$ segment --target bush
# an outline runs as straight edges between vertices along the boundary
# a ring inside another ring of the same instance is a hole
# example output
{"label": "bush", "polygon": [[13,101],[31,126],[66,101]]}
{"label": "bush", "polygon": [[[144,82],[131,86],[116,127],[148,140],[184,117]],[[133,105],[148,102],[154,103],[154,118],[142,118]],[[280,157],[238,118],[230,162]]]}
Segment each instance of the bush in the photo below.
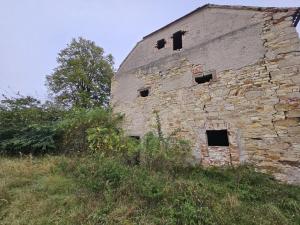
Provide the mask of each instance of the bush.
{"label": "bush", "polygon": [[140,163],[144,166],[150,169],[159,170],[165,169],[169,170],[187,166],[187,159],[190,155],[191,149],[188,143],[182,140],[172,137],[162,139],[154,134],[152,133],[147,133],[141,141],[128,137],[120,130],[119,130],[114,127],[102,127],[88,128],[88,137],[89,147],[92,153],[102,155],[100,156],[117,158],[129,164],[135,165]]}
{"label": "bush", "polygon": [[9,98],[5,97],[0,104],[0,153],[10,155],[15,155],[20,153],[25,154],[31,153],[36,154],[51,153],[56,151],[58,147],[58,141],[60,135],[56,125],[63,115],[64,111],[58,107],[48,102],[43,104],[35,98],[20,96],[16,98]]}
{"label": "bush", "polygon": [[117,158],[126,162],[130,164],[136,164],[140,160],[136,158],[139,154],[139,143],[135,140],[131,138],[126,136],[122,131],[113,127],[105,127],[101,127],[91,128],[88,129],[88,139],[90,151],[95,154],[99,154],[105,157],[112,157]]}
{"label": "bush", "polygon": [[20,153],[25,154],[29,154],[29,153],[37,155],[38,154],[52,153],[56,151],[57,147],[56,144],[58,139],[59,139],[57,131],[55,126],[51,125],[30,125],[26,127],[19,130],[8,130],[4,133],[8,134],[9,133],[13,135],[7,135],[5,139],[1,141],[0,148],[2,153],[9,155],[16,155]]}
{"label": "bush", "polygon": [[0,102],[0,153],[10,155],[15,155],[20,153],[24,154],[65,153],[80,153],[87,152],[89,148],[94,152],[100,150],[108,154],[111,150],[125,158],[132,158],[134,146],[136,145],[134,141],[124,135],[119,127],[122,117],[118,115],[112,115],[111,109],[95,108],[91,109],[75,108],[67,110],[48,102],[43,104],[38,100],[28,96],[26,97],[21,96],[17,98],[6,98]]}
{"label": "bush", "polygon": [[69,153],[76,153],[85,152],[89,149],[89,145],[88,140],[93,138],[88,138],[90,132],[91,136],[95,130],[114,130],[114,132],[118,132],[119,128],[117,127],[121,120],[121,116],[113,116],[111,110],[107,109],[100,108],[88,109],[78,108],[74,108],[67,113],[64,119],[60,122],[59,127],[63,131],[62,141],[61,145],[64,150]]}

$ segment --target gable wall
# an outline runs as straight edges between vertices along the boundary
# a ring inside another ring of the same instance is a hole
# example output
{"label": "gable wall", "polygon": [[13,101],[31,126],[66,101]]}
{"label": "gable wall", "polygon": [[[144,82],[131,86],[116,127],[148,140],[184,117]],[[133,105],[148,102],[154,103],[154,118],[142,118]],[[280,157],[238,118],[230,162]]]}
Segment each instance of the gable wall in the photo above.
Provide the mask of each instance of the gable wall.
{"label": "gable wall", "polygon": [[[194,48],[199,49],[197,56],[204,56],[213,68],[219,67],[222,70],[228,67],[240,68],[241,66],[255,62],[263,51],[257,31],[262,27],[258,25],[261,21],[257,16],[254,11],[240,10],[242,11],[234,10],[208,8],[201,11],[197,12],[178,22],[149,36],[139,43],[135,49],[124,62],[119,70],[120,73],[127,72],[133,69],[140,67],[167,57],[173,57],[177,51],[173,51],[172,38],[172,34],[180,30],[188,31],[183,37],[183,51],[187,51]],[[224,59],[224,55],[217,56],[215,49],[220,53],[230,53],[234,56],[238,55],[241,57],[229,57],[233,60],[222,63],[216,61],[219,59]],[[167,41],[166,48],[158,50],[155,46],[159,39],[164,39]],[[248,54],[244,57],[243,51],[248,51]],[[186,54],[191,58],[190,53]]]}
{"label": "gable wall", "polygon": [[[190,45],[184,44],[184,49],[177,53],[168,52],[168,49],[163,49],[156,55],[146,51],[152,51],[154,41],[178,30],[179,26],[169,28],[152,36],[140,43],[145,48],[138,47],[128,58],[112,81],[112,99],[111,104],[116,112],[125,113],[124,127],[128,134],[141,136],[154,129],[155,123],[154,111],[158,111],[161,120],[163,132],[167,135],[179,129],[177,135],[191,141],[194,151],[195,161],[204,165],[215,165],[238,164],[246,161],[252,163],[263,171],[270,171],[279,179],[292,183],[300,183],[300,109],[300,94],[299,90],[300,82],[300,49],[299,38],[294,27],[291,28],[292,12],[279,13],[229,10],[208,9],[198,16],[205,20],[217,18],[218,24],[221,20],[223,25],[211,23],[201,28],[200,36],[195,38]],[[208,147],[205,130],[211,130],[228,129],[230,147]],[[194,77],[192,70],[195,65],[201,65],[204,71],[215,70],[215,77],[213,81],[199,85],[194,82]],[[150,96],[145,98],[139,97],[137,90],[142,87],[150,87]],[[238,18],[245,23],[239,27],[240,23],[231,21]],[[229,25],[224,28],[224,17],[232,19],[225,22]],[[215,13],[220,16],[209,17],[210,13]],[[187,21],[181,21],[182,25],[188,25]],[[205,33],[210,33],[211,40]],[[222,30],[221,38],[218,29]],[[235,18],[232,13],[238,14]],[[221,29],[230,29],[225,31]]]}

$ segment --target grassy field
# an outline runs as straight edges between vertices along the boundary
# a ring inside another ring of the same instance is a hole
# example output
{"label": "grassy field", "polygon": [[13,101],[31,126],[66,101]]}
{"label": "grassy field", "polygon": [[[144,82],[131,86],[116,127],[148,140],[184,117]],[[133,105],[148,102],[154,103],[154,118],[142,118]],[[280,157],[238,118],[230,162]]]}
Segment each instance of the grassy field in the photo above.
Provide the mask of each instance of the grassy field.
{"label": "grassy field", "polygon": [[80,224],[88,225],[93,224],[202,224],[234,224],[245,225],[250,224],[271,225],[300,224],[300,187],[279,184],[269,176],[254,172],[251,168],[243,167],[232,169],[218,169],[186,168],[173,171],[163,171],[151,170],[138,166],[130,166],[121,164],[116,161],[85,157],[79,158],[69,158],[61,156],[48,156],[40,158],[26,158],[20,159],[0,158],[0,225],[67,224],[73,225]]}

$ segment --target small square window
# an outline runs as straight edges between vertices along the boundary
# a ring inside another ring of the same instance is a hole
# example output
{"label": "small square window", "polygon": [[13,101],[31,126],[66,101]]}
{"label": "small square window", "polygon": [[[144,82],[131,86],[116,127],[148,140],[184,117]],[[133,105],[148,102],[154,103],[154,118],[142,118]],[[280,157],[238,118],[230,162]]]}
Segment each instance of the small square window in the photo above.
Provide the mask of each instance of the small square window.
{"label": "small square window", "polygon": [[207,134],[208,146],[229,146],[228,134],[227,130],[207,130],[206,133]]}
{"label": "small square window", "polygon": [[199,76],[195,77],[195,82],[199,84],[205,83],[208,82],[213,79],[213,75],[211,74],[206,74],[208,75]]}
{"label": "small square window", "polygon": [[142,97],[145,97],[149,96],[149,89],[143,89],[139,91],[139,95]]}
{"label": "small square window", "polygon": [[130,136],[130,138],[131,138],[138,141],[140,140],[140,136]]}
{"label": "small square window", "polygon": [[165,39],[160,39],[162,40],[158,40],[157,43],[156,48],[160,49],[164,48],[166,43]]}

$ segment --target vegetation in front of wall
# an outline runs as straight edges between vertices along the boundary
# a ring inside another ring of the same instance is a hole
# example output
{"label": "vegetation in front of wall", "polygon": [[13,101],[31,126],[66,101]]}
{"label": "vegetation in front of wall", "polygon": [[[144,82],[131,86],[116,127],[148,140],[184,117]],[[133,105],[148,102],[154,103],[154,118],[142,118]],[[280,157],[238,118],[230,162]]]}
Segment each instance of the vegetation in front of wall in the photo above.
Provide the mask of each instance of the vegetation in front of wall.
{"label": "vegetation in front of wall", "polygon": [[[122,117],[111,113],[109,109],[98,108],[86,109],[59,110],[51,105],[43,104],[31,98],[8,99],[2,103],[0,113],[3,122],[1,128],[1,149],[4,154],[17,155],[21,152],[21,158],[0,158],[0,225],[25,224],[164,224],[219,224],[260,224],[267,225],[300,224],[300,187],[277,183],[271,176],[255,172],[251,167],[203,168],[187,164],[187,160],[191,155],[191,149],[188,142],[178,139],[175,135],[165,136],[160,127],[160,119],[157,112],[157,132],[147,134],[140,140],[127,137],[120,128]],[[48,144],[36,144],[44,142],[43,135],[48,134],[41,129],[37,129],[39,135],[28,135],[23,131],[34,125],[38,127],[49,127],[54,130]],[[71,153],[66,156],[49,156],[44,153]],[[20,145],[19,137],[23,139],[25,144]],[[4,145],[16,139],[16,143]],[[35,142],[27,142],[35,138]],[[28,156],[23,156],[27,153],[32,153]],[[12,129],[12,133],[7,132]]]}
{"label": "vegetation in front of wall", "polygon": [[83,224],[87,225],[104,224],[136,224],[147,225],[151,224],[172,225],[176,224],[237,225],[268,225],[299,224],[300,218],[300,187],[292,186],[278,183],[270,176],[256,172],[250,167],[204,169],[200,167],[176,167],[176,174],[172,168],[150,168],[145,164],[134,165],[126,163],[116,157],[106,157],[95,153],[82,157],[47,156],[36,158],[27,157],[16,159],[0,158],[0,165],[0,225],[7,225],[25,224],[29,225],[42,224]]}
{"label": "vegetation in front of wall", "polygon": [[78,146],[86,148],[81,154],[73,154],[66,156],[45,156],[36,158],[31,156],[22,158],[1,158],[0,177],[0,220],[2,225],[27,224],[108,224],[160,224],[164,225],[183,224],[218,224],[268,225],[299,224],[300,218],[300,187],[281,184],[268,175],[255,172],[251,167],[204,168],[188,165],[185,159],[191,156],[191,149],[188,142],[163,134],[159,125],[160,121],[157,115],[157,132],[145,135],[140,141],[126,136],[118,126],[122,118],[112,116],[109,112],[102,109],[78,109],[67,113],[57,126],[64,130],[61,143],[75,153]]}
{"label": "vegetation in front of wall", "polygon": [[122,117],[118,115],[113,116],[110,108],[104,108],[96,107],[92,109],[82,108],[78,108],[66,109],[50,102],[42,103],[36,99],[28,96],[19,96],[15,98],[6,98],[0,102],[0,154],[10,155],[31,154],[35,155],[50,154],[60,154],[64,153],[75,154],[88,151],[88,135],[95,129],[106,129],[120,131],[118,127]]}

